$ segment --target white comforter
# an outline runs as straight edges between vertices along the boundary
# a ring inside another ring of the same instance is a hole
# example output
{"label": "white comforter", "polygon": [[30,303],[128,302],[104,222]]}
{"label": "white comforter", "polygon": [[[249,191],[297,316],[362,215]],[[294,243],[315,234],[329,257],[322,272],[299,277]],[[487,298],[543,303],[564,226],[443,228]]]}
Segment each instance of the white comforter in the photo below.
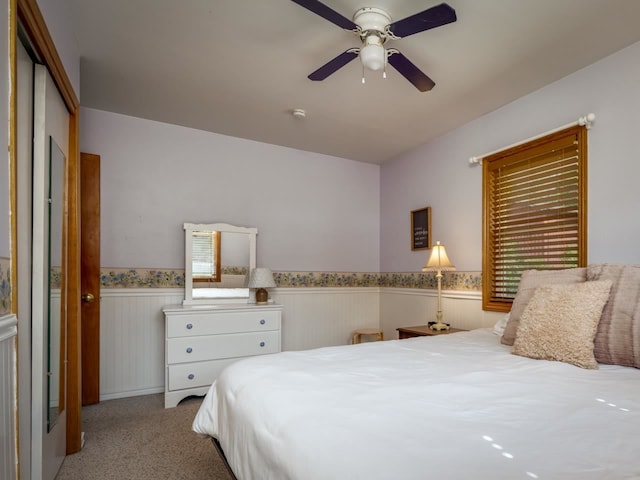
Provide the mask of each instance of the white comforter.
{"label": "white comforter", "polygon": [[599,370],[586,370],[563,363],[528,359],[510,354],[510,347],[503,346],[490,330],[485,329],[430,338],[424,337],[261,356],[237,362],[226,369],[211,387],[193,424],[194,431],[217,438],[239,480],[279,479],[320,480],[391,479],[482,479],[640,479],[640,369],[600,365]]}

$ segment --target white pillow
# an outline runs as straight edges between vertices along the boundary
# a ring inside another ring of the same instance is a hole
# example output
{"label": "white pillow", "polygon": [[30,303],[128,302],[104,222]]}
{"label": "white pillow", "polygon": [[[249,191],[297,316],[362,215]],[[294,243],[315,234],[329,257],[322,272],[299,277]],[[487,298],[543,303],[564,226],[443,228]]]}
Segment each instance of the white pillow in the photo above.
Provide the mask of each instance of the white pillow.
{"label": "white pillow", "polygon": [[493,328],[493,333],[499,336],[502,336],[503,334],[510,317],[510,312],[503,316],[505,317],[499,319],[495,324]]}

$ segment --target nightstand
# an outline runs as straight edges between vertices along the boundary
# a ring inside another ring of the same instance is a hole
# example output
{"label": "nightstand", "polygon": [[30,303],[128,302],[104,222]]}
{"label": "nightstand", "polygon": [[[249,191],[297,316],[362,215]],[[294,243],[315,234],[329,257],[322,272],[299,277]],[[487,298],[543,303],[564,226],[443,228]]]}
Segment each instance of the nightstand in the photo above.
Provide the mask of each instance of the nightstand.
{"label": "nightstand", "polygon": [[434,336],[453,333],[466,331],[466,330],[454,328],[450,328],[449,330],[440,330],[442,331],[431,330],[428,325],[418,325],[420,326],[401,327],[397,328],[398,334],[399,339],[404,339],[422,336]]}

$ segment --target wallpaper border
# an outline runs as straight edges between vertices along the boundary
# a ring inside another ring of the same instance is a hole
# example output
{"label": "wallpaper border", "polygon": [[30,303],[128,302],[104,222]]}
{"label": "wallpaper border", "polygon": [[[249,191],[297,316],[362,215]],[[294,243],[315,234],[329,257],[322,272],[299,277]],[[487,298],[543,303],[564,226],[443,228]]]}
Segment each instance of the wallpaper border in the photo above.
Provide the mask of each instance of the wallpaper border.
{"label": "wallpaper border", "polygon": [[[282,272],[276,271],[273,276],[277,286],[290,288],[355,287],[381,287],[404,288],[437,289],[437,280],[434,273],[418,273],[414,272],[398,273],[338,272]],[[109,268],[102,268],[101,273],[101,288],[184,288],[184,270],[178,269]],[[442,288],[446,290],[481,291],[481,272],[443,272]],[[10,313],[11,307],[10,260],[0,257],[0,314]],[[60,273],[54,269],[51,273],[51,284],[54,289],[60,282]],[[227,273],[238,275],[247,273],[234,268]]]}
{"label": "wallpaper border", "polygon": [[[437,289],[437,281],[435,273],[418,273],[414,272],[400,273],[334,272],[286,272],[274,271],[274,279],[278,287],[293,287],[306,288],[329,287],[382,287]],[[101,288],[175,288],[184,287],[184,270],[178,269],[105,268],[101,269]],[[481,290],[481,272],[443,272],[442,288],[448,290],[459,290],[476,291]],[[241,273],[234,269],[231,273],[236,274]]]}
{"label": "wallpaper border", "polygon": [[0,257],[0,315],[10,313],[11,309],[11,286],[10,263],[10,259],[8,258]]}

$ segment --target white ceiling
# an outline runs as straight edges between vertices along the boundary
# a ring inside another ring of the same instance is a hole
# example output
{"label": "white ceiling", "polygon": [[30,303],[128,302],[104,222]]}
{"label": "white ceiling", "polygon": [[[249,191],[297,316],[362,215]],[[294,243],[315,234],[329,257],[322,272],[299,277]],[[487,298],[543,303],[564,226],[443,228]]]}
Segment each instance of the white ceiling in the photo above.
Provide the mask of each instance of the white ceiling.
{"label": "white ceiling", "polygon": [[[360,46],[358,38],[289,0],[69,0],[81,61],[81,102],[83,106],[314,152],[379,164],[575,71],[640,39],[640,0],[447,0],[456,11],[459,21],[386,44],[399,50],[437,83],[433,91],[421,93],[391,67],[385,80],[370,71],[361,84],[362,68],[357,59],[320,83],[307,80],[307,75],[347,48]],[[384,8],[396,21],[442,2],[435,0],[323,0],[325,4],[348,18],[363,6]],[[306,119],[294,118],[290,112],[297,107],[306,110]]]}

